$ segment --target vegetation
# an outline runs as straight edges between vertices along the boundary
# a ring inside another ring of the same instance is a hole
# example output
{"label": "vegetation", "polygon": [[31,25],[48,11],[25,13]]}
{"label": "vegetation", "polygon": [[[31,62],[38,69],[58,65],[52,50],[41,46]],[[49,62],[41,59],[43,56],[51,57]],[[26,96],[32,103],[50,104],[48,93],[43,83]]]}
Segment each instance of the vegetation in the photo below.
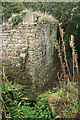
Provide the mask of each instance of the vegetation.
{"label": "vegetation", "polygon": [[0,5],[0,24],[2,24],[2,15],[1,4]]}
{"label": "vegetation", "polygon": [[19,12],[21,13],[16,15],[14,16],[13,16],[9,19],[11,23],[12,21],[13,25],[18,25],[21,21],[22,23],[23,17],[26,13],[26,11],[22,12]]}
{"label": "vegetation", "polygon": [[[7,77],[5,75],[4,70],[4,66],[3,68],[3,77],[2,90],[3,90],[2,95],[3,98],[2,98],[4,117],[5,115],[4,119],[7,118],[30,118],[39,118],[43,119],[45,118],[49,119],[53,119],[52,115],[52,111],[50,109],[50,104],[52,104],[56,113],[54,119],[59,118],[78,118],[79,105],[78,100],[78,82],[73,82],[69,80],[69,78],[67,79],[67,83],[66,85],[64,79],[63,78],[60,82],[59,80],[60,84],[59,86],[54,89],[46,91],[46,92],[39,96],[38,97],[35,104],[35,102],[32,103],[29,101],[28,100],[26,101],[20,98],[23,96],[24,96],[26,92],[22,90],[24,89],[22,88],[20,88],[16,89],[12,82],[8,81]],[[4,83],[5,81],[5,85]]]}
{"label": "vegetation", "polygon": [[68,23],[72,18],[74,16],[79,14],[79,3],[75,3],[74,1],[74,3],[68,2],[69,3],[64,2],[62,3],[50,2],[44,3],[46,2],[38,2],[35,4],[34,2],[30,2],[26,3],[27,2],[18,3],[10,2],[12,3],[8,2],[9,3],[4,2],[2,3],[3,9],[3,13],[5,14],[3,14],[6,21],[13,13],[20,13],[20,11],[21,11],[26,8],[27,8],[33,11],[37,11],[46,12],[53,15],[55,14],[56,19],[57,19],[61,22],[65,24],[69,24]]}
{"label": "vegetation", "polygon": [[[78,99],[78,95],[79,83],[78,83],[80,78],[79,74],[78,65],[77,58],[77,54],[75,50],[74,37],[75,36],[71,35],[70,47],[72,48],[72,57],[73,69],[72,71],[73,73],[70,72],[70,67],[67,60],[66,51],[64,39],[63,40],[64,34],[63,30],[60,25],[59,23],[60,34],[61,36],[61,40],[60,42],[60,37],[58,42],[57,40],[56,47],[58,51],[58,57],[60,58],[61,68],[62,66],[62,71],[61,75],[59,74],[58,73],[58,78],[60,86],[59,91],[57,91],[57,95],[53,94],[56,95],[52,98],[53,100],[57,99],[57,101],[60,101],[58,102],[57,102],[60,108],[59,108],[55,110],[59,110],[58,113],[60,116],[60,118],[78,118],[79,106]],[[63,54],[64,54],[62,58],[62,52],[60,51],[63,50]],[[62,48],[61,50],[60,44],[60,43],[62,44]],[[54,101],[53,102],[55,105]],[[58,98],[57,97],[58,95]],[[62,106],[64,107],[61,107]]]}
{"label": "vegetation", "polygon": [[[60,38],[58,43],[58,40],[56,44],[56,49],[58,49],[58,55],[60,59],[62,70],[61,77],[59,73],[58,75],[59,85],[55,89],[51,90],[48,91],[39,96],[38,97],[36,103],[35,102],[32,106],[31,103],[28,101],[22,100],[21,98],[25,93],[25,91],[22,92],[22,89],[15,89],[15,88],[12,84],[12,83],[8,81],[7,77],[5,76],[4,67],[3,68],[3,98],[2,103],[3,101],[3,107],[5,118],[42,118],[53,119],[52,117],[52,113],[53,114],[55,118],[54,119],[59,118],[78,118],[79,113],[79,106],[80,108],[78,101],[78,92],[79,87],[78,85],[79,75],[77,59],[77,53],[75,52],[74,39],[73,35],[71,36],[71,40],[70,45],[72,49],[73,62],[73,73],[70,73],[70,68],[69,68],[66,56],[65,45],[65,43],[63,39],[63,29],[61,29],[60,25],[59,25],[61,37],[62,40],[61,40],[63,48],[64,57],[62,59],[62,54],[60,46]],[[56,113],[55,115],[54,112],[50,110],[50,105],[52,105],[51,109],[55,108],[54,109]],[[65,65],[65,67],[63,63],[63,59],[64,59]],[[74,65],[75,63],[77,65],[75,66]],[[75,68],[77,69],[75,71],[74,67]],[[66,67],[67,69],[67,70],[65,69]],[[7,109],[7,113],[6,111]]]}
{"label": "vegetation", "polygon": [[2,8],[3,13],[3,17],[4,15],[3,20],[6,21],[11,17],[13,13],[18,13],[19,15],[20,11],[21,11],[25,8],[23,3],[9,2],[3,2],[2,4],[3,10]]}
{"label": "vegetation", "polygon": [[[73,83],[69,81],[69,78],[67,81],[67,85],[65,85],[65,88],[63,87],[58,86],[61,88],[56,88],[56,92],[53,91],[55,90],[50,90],[43,94],[44,97],[48,99],[49,104],[53,104],[51,105],[53,106],[56,113],[56,116],[59,116],[61,118],[78,118],[78,112],[79,108],[78,101],[78,85],[77,87],[76,82],[73,82]],[[64,80],[62,85],[64,86]]]}
{"label": "vegetation", "polygon": [[[24,10],[27,6],[27,8],[32,10],[33,11],[37,11],[46,12],[53,15],[55,14],[56,19],[57,19],[63,24],[59,24],[59,28],[58,32],[59,34],[57,42],[56,40],[55,48],[56,46],[58,56],[60,60],[60,71],[58,71],[58,76],[59,84],[55,89],[49,90],[39,96],[38,97],[35,103],[33,104],[29,101],[22,100],[22,95],[23,97],[26,93],[26,91],[21,88],[16,89],[15,86],[7,78],[4,71],[4,66],[2,75],[3,77],[2,90],[3,92],[2,93],[3,111],[5,118],[39,118],[43,119],[45,118],[49,119],[53,119],[52,114],[54,117],[54,119],[59,118],[79,118],[79,113],[80,106],[78,101],[79,85],[79,81],[80,77],[79,72],[79,68],[78,63],[80,59],[80,53],[78,52],[80,48],[78,31],[79,29],[79,25],[78,21],[79,17],[79,3],[51,3],[49,2],[45,4],[44,2],[42,3],[36,3],[36,4],[32,2],[26,3],[22,2],[24,3],[2,3],[3,7],[3,15],[4,21],[6,21],[11,17],[13,13],[17,13],[17,15],[11,19],[14,25],[17,24],[22,21],[22,17],[26,14],[20,11]],[[53,29],[53,25],[51,25],[51,33]],[[64,32],[62,28],[66,28],[64,30]],[[75,44],[76,42],[76,46]],[[55,114],[54,112],[55,110]]]}
{"label": "vegetation", "polygon": [[3,106],[4,114],[5,118],[51,118],[51,110],[49,109],[49,105],[47,99],[40,96],[37,98],[37,102],[32,105],[31,104],[28,100],[27,103],[25,100],[21,99],[22,95],[23,97],[25,93],[25,91],[21,90],[24,88],[20,89],[19,88],[17,89],[16,90],[14,85],[12,85],[12,82],[8,81],[7,77],[5,75],[4,70],[4,66],[3,68],[3,80],[5,83],[5,84],[3,83],[3,88],[2,86],[3,94],[3,100],[2,98]]}

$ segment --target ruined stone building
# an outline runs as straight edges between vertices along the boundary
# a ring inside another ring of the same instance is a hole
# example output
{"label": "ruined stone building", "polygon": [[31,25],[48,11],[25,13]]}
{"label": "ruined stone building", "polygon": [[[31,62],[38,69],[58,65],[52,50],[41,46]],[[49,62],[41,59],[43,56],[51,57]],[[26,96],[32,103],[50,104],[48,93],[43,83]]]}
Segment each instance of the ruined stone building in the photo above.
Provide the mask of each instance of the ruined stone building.
{"label": "ruined stone building", "polygon": [[33,87],[37,87],[39,89],[43,86],[44,86],[46,82],[50,80],[53,75],[53,71],[51,71],[53,68],[53,64],[54,46],[55,42],[57,38],[57,21],[55,20],[53,20],[52,24],[50,21],[45,19],[41,21],[37,21],[38,15],[36,19],[35,18],[34,13],[31,12],[26,14],[23,20],[23,23],[16,25],[7,24],[9,25],[3,25],[2,36],[2,47],[3,51],[2,54],[2,61],[5,68],[6,75],[7,75],[12,78],[11,79],[23,84],[29,84],[33,86]]}

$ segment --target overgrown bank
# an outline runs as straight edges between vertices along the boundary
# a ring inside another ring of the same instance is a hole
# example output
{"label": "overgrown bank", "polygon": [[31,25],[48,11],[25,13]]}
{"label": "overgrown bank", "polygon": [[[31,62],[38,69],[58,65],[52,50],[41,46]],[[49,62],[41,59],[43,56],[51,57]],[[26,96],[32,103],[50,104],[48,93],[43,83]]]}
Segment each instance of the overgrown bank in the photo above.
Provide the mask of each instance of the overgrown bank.
{"label": "overgrown bank", "polygon": [[[6,119],[13,118],[26,118],[31,119],[29,118],[38,119],[38,118],[45,119],[50,119],[50,120],[55,118],[75,118],[77,119],[79,114],[78,113],[79,108],[78,97],[78,83],[76,82],[70,82],[68,78],[67,83],[66,86],[64,80],[60,83],[62,83],[62,87],[59,86],[51,90],[50,89],[44,93],[43,93],[37,97],[36,101],[31,101],[28,99],[23,99],[23,97],[26,93],[25,89],[22,87],[15,88],[15,86],[11,83],[13,82],[8,81],[7,77],[5,75],[5,86],[3,82],[2,85],[2,106],[3,112],[2,116],[4,120]],[[4,75],[3,78],[4,80]]]}
{"label": "overgrown bank", "polygon": [[[74,43],[75,35],[77,40],[78,40],[77,38],[78,32],[77,34],[78,26],[77,21],[74,26],[75,19],[72,24],[71,27],[70,32],[68,31],[71,34],[67,34],[67,31],[66,33],[64,37],[64,34],[64,32],[59,25],[60,29],[60,34],[61,38],[57,41],[55,46],[58,51],[58,56],[60,60],[60,71],[56,71],[58,72],[58,76],[59,84],[55,89],[51,89],[39,95],[37,99],[34,103],[34,104],[26,98],[24,101],[23,96],[29,91],[25,91],[25,88],[16,88],[14,84],[11,83],[13,82],[8,81],[7,77],[5,76],[4,69],[3,70],[3,88],[2,86],[3,92],[3,100],[2,98],[3,106],[3,115],[4,119],[7,118],[30,118],[36,119],[40,118],[43,119],[48,118],[46,119],[67,118],[75,118],[75,119],[79,118],[79,112],[80,106],[78,97],[79,93],[79,78],[80,80],[79,71],[77,53],[75,49],[75,41]],[[69,49],[67,48],[68,51],[70,51],[71,55],[71,57],[69,61],[67,55],[69,55],[69,53],[67,52],[66,54],[66,43],[68,43],[68,48],[69,46],[69,42],[68,38],[71,40],[70,43],[71,48]],[[72,25],[74,30],[73,32],[72,30]],[[65,41],[65,43],[63,37],[64,39],[65,36]],[[68,28],[67,28],[68,30],[70,29]],[[69,62],[70,60],[70,64]],[[75,9],[74,10],[75,12]],[[78,47],[79,49],[79,46]],[[78,52],[78,49],[77,50]],[[54,79],[54,76],[53,77]]]}

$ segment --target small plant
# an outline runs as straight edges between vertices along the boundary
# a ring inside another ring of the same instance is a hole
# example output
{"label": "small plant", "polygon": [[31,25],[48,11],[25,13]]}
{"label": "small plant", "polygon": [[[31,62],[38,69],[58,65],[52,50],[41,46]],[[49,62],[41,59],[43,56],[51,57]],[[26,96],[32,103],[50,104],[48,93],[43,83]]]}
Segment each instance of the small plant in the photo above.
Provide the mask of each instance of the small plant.
{"label": "small plant", "polygon": [[[58,42],[57,40],[56,47],[58,51],[58,56],[59,56],[62,69],[62,72],[60,76],[58,71],[58,77],[59,83],[60,85],[58,90],[51,99],[51,100],[48,101],[50,102],[55,106],[56,104],[55,110],[58,116],[59,114],[60,118],[78,118],[79,107],[78,100],[78,81],[76,80],[79,80],[78,62],[77,61],[77,54],[75,50],[74,41],[74,37],[72,34],[71,37],[70,45],[72,49],[72,57],[73,57],[72,59],[73,63],[72,61],[73,65],[73,74],[71,74],[69,65],[68,64],[66,53],[65,43],[63,38],[64,34],[63,29],[62,30],[59,24],[60,33],[61,37],[61,41],[60,42],[60,37]],[[63,50],[64,55],[62,58],[62,52]],[[61,44],[62,42],[62,50],[61,48]],[[76,67],[76,71],[75,69]]]}
{"label": "small plant", "polygon": [[40,95],[37,99],[37,103],[35,105],[34,111],[35,109],[34,117],[37,118],[46,118],[50,119],[51,117],[51,110],[49,108],[48,100],[45,98],[41,96]]}
{"label": "small plant", "polygon": [[53,104],[53,105],[55,109],[56,114],[60,116],[60,118],[78,118],[78,112],[79,108],[78,101],[78,88],[76,82],[71,83],[69,79],[68,78],[67,84],[64,89],[64,87],[59,88],[57,92],[53,94],[54,95],[50,98],[49,99],[49,103]]}
{"label": "small plant", "polygon": [[34,107],[32,107],[30,106],[30,102],[27,102],[26,104],[25,100],[23,105],[20,104],[19,106],[19,103],[16,101],[13,102],[15,103],[11,103],[9,104],[13,107],[11,107],[11,111],[8,115],[7,113],[7,118],[13,118],[11,117],[18,118],[51,118],[51,111],[50,111],[47,99],[41,97],[40,99],[40,96],[36,104],[34,102]]}
{"label": "small plant", "polygon": [[[37,99],[37,102],[33,104],[35,105],[32,107],[31,108],[31,103],[29,102],[24,101],[26,100],[21,100],[21,97],[27,92],[14,88],[16,87],[11,84],[13,83],[9,81],[6,76],[4,70],[4,65],[3,67],[3,76],[2,91],[2,95],[3,93],[2,99],[2,103],[4,114],[6,116],[3,116],[7,119],[12,118],[18,118],[16,119],[21,118],[39,118],[43,119],[47,118],[47,119],[51,118],[51,110],[49,108],[48,100],[45,98],[41,96],[40,95]],[[5,83],[4,81],[5,79]]]}
{"label": "small plant", "polygon": [[18,15],[14,17],[13,16],[12,21],[13,25],[18,25],[21,21],[22,23],[22,19],[23,20],[21,15]]}
{"label": "small plant", "polygon": [[13,25],[17,25],[21,22],[22,22],[24,15],[28,12],[25,11],[23,12],[21,12],[21,13],[11,17],[11,22],[12,20]]}
{"label": "small plant", "polygon": [[27,15],[25,14],[28,12],[25,11],[23,12],[21,12],[21,16]]}
{"label": "small plant", "polygon": [[[66,85],[67,81],[67,75],[68,77],[71,81],[74,81],[74,77],[76,80],[77,77],[75,75],[76,71],[75,73],[74,68],[75,66],[76,68],[78,79],[79,81],[79,76],[78,65],[77,58],[77,54],[75,50],[74,41],[74,37],[75,36],[71,35],[71,40],[70,45],[72,48],[72,53],[73,59],[72,57],[73,61],[73,78],[71,72],[70,73],[70,68],[68,64],[66,53],[65,43],[63,38],[64,34],[63,29],[62,30],[59,24],[60,33],[61,37],[61,42],[59,37],[59,42],[57,39],[56,44],[56,48],[58,51],[58,56],[60,59],[60,61],[63,73],[62,72],[61,77],[59,77],[59,72],[58,74],[58,78],[60,85],[61,83],[61,79],[59,78],[62,78],[63,74],[64,76],[64,81]],[[64,60],[62,56],[62,51],[60,51],[63,50],[64,54]],[[62,49],[61,48],[60,44],[62,41]],[[66,73],[66,69],[67,67],[67,71]],[[76,63],[76,67],[75,65]]]}
{"label": "small plant", "polygon": [[2,73],[3,78],[1,79],[3,79],[2,86],[2,108],[4,112],[5,117],[4,115],[5,119],[8,111],[10,115],[10,111],[11,112],[11,116],[14,112],[14,105],[15,107],[16,108],[18,109],[18,104],[20,100],[20,99],[25,93],[25,92],[24,90],[22,94],[22,91],[15,88],[16,87],[11,84],[13,83],[9,81],[6,76],[4,70],[4,65],[3,68],[3,75]]}

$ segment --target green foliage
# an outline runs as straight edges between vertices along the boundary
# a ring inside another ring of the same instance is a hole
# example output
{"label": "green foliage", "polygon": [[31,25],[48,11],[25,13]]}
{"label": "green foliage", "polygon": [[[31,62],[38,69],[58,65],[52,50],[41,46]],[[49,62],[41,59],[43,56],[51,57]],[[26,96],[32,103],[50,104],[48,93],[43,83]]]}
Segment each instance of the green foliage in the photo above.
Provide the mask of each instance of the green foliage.
{"label": "green foliage", "polygon": [[56,117],[55,116],[53,120],[60,118],[60,116],[58,114]]}
{"label": "green foliage", "polygon": [[19,12],[26,8],[30,9],[31,11],[35,11],[48,12],[50,14],[55,15],[57,19],[61,22],[65,24],[70,20],[71,14],[71,13],[74,14],[78,14],[79,12],[79,3],[73,3],[67,2],[69,3],[63,2],[64,3],[50,2],[45,2],[47,3],[43,2],[37,2],[36,4],[33,2],[29,2],[25,3],[27,2],[19,3],[12,2],[10,3],[4,2],[3,4],[2,2],[3,10],[3,14],[6,21],[12,14],[13,13],[21,13]]}
{"label": "green foliage", "polygon": [[33,11],[37,11],[46,12],[50,14],[55,15],[56,19],[57,19],[65,25],[66,24],[70,21],[71,15],[71,14],[76,15],[74,14],[79,14],[79,3],[75,3],[67,2],[69,3],[65,2],[59,2],[61,3],[53,2],[39,2],[35,4],[34,2],[30,2],[28,3],[24,3],[27,8],[32,10]]}
{"label": "green foliage", "polygon": [[22,21],[22,17],[19,15],[16,16],[12,18],[12,22],[15,26],[15,23],[17,25]]}
{"label": "green foliage", "polygon": [[[18,103],[20,99],[25,93],[25,91],[23,91],[23,94],[21,88],[20,90],[16,89],[15,88],[12,84],[13,83],[9,81],[6,76],[4,70],[4,65],[3,68],[3,75],[2,73],[3,77],[3,81],[5,78],[6,83],[4,84],[2,81],[2,105],[4,112],[6,118],[6,109],[7,111],[11,111],[11,115],[12,114],[14,113],[14,109],[16,108],[17,109],[18,109]],[[14,106],[16,107],[14,108]]]}
{"label": "green foliage", "polygon": [[25,7],[23,3],[22,2],[18,3],[20,2],[3,2],[2,5],[3,9],[2,7],[4,21],[6,21],[11,17],[13,13],[20,13],[24,8],[25,10]]}
{"label": "green foliage", "polygon": [[51,100],[50,100],[53,105],[55,106],[56,104],[55,110],[57,114],[58,115],[63,118],[77,118],[78,116],[78,111],[79,113],[78,109],[79,111],[78,96],[78,89],[77,82],[73,82],[73,83],[69,81],[69,80],[68,78],[67,85],[64,85],[64,81],[63,84],[64,87],[58,89],[58,91],[54,93],[52,97],[51,96]]}
{"label": "green foliage", "polygon": [[19,12],[21,13],[14,16],[12,16],[10,22],[14,23],[12,24],[14,25],[18,25],[21,21],[22,23],[23,17],[26,13],[26,11],[22,12]]}
{"label": "green foliage", "polygon": [[[23,101],[20,101],[19,104],[17,100],[13,101],[15,102],[10,102],[9,104],[11,109],[10,110],[9,114],[7,114],[6,118],[13,118],[11,117],[18,118],[51,118],[51,111],[50,111],[48,103],[46,99],[42,98],[35,104],[34,103],[34,107],[32,107],[30,106],[30,102],[27,102],[27,104],[24,100],[24,104]],[[20,102],[23,103],[23,105],[19,105]]]}
{"label": "green foliage", "polygon": [[[6,76],[4,70],[4,65],[3,67],[3,79],[5,79],[6,83],[4,84],[3,82],[2,86],[3,100],[2,98],[3,105],[3,109],[5,114],[5,118],[18,118],[16,119],[21,118],[51,118],[51,111],[50,111],[47,99],[42,97],[43,96],[39,96],[37,99],[37,101],[38,102],[34,103],[34,107],[31,107],[31,103],[29,102],[28,102],[21,100],[21,97],[27,92],[23,91],[21,90],[23,89],[16,89],[15,86],[12,85],[12,82],[9,81]],[[7,111],[10,113],[6,113],[6,109]]]}
{"label": "green foliage", "polygon": [[3,80],[5,77],[6,82],[5,86],[3,82],[2,88],[3,92],[3,101],[2,99],[3,105],[4,113],[6,113],[6,109],[10,112],[4,117],[9,118],[36,118],[47,119],[51,119],[51,112],[49,108],[48,99],[50,100],[54,107],[56,104],[55,112],[56,110],[57,116],[53,119],[56,119],[62,116],[64,118],[73,118],[77,117],[79,107],[78,102],[78,87],[76,82],[71,83],[68,78],[66,86],[64,85],[64,81],[62,82],[63,86],[65,86],[64,88],[56,88],[52,90],[48,90],[47,92],[42,95],[38,96],[36,103],[35,102],[33,107],[32,107],[30,102],[27,102],[20,99],[25,93],[24,90],[22,93],[22,90],[15,89],[15,88],[12,84],[12,82],[8,81],[7,77],[5,75],[4,70],[4,66],[3,69]]}
{"label": "green foliage", "polygon": [[51,118],[51,111],[50,111],[47,99],[41,96],[39,96],[38,99],[37,103],[35,105],[34,112],[35,110],[34,117],[37,118]]}

